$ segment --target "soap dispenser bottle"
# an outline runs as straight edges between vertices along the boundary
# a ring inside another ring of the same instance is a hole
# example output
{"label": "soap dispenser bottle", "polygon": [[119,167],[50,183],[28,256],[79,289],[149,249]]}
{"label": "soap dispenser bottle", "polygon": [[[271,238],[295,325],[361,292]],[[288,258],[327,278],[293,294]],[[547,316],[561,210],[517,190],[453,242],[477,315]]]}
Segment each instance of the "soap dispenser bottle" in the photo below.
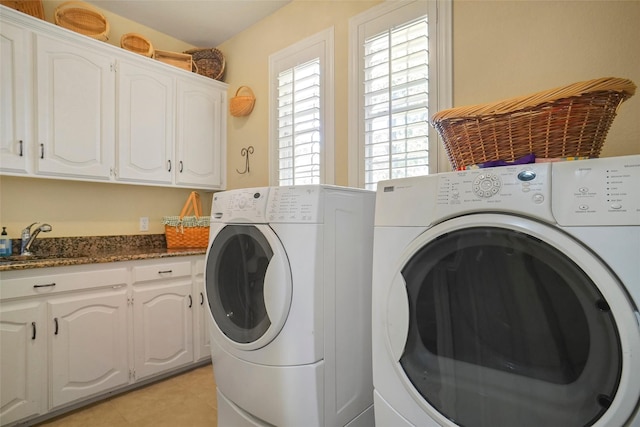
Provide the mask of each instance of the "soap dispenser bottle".
{"label": "soap dispenser bottle", "polygon": [[12,241],[8,236],[7,232],[6,231],[6,227],[2,227],[2,231],[0,234],[0,256],[11,256],[12,254]]}

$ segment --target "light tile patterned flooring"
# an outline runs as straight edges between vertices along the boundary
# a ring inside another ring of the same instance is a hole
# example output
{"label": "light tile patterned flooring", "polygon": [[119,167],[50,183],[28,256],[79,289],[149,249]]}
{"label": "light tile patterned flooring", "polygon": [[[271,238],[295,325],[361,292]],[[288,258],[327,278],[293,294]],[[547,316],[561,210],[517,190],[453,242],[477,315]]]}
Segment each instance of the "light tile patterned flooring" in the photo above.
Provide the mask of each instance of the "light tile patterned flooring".
{"label": "light tile patterned flooring", "polygon": [[211,364],[184,373],[108,399],[77,410],[42,423],[37,426],[58,427],[213,427],[217,426],[217,408],[215,382]]}

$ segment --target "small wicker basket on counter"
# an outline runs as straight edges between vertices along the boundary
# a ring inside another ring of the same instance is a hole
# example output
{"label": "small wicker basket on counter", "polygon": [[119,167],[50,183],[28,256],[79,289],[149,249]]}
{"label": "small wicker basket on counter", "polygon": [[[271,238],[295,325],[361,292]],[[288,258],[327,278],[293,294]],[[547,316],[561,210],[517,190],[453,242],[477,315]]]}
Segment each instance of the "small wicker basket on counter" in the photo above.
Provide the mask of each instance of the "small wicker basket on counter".
{"label": "small wicker basket on counter", "polygon": [[206,248],[208,244],[210,221],[210,216],[202,216],[202,209],[200,197],[198,193],[193,190],[185,203],[179,216],[166,216],[161,219],[165,227],[165,235],[167,248]]}
{"label": "small wicker basket on counter", "polygon": [[98,40],[107,41],[109,37],[110,27],[109,23],[103,14],[97,9],[87,3],[79,1],[69,1],[59,5],[55,10],[55,24],[62,27]]}
{"label": "small wicker basket on counter", "polygon": [[493,103],[455,108],[441,111],[432,116],[431,122],[441,136],[450,162],[454,169],[496,160],[512,161],[531,153],[538,157],[550,158],[575,156],[595,158],[599,156],[606,136],[621,103],[635,94],[636,85],[628,79],[608,77],[581,82],[524,96]]}
{"label": "small wicker basket on counter", "polygon": [[249,115],[252,111],[254,107],[255,103],[255,97],[253,91],[247,86],[240,86],[237,90],[234,97],[230,98],[229,109],[231,115],[237,117],[245,116]]}

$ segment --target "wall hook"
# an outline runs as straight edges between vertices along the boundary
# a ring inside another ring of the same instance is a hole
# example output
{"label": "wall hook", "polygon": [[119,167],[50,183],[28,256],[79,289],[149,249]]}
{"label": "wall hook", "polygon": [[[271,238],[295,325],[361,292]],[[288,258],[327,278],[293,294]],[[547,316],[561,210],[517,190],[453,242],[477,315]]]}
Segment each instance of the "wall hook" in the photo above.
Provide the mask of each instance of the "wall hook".
{"label": "wall hook", "polygon": [[245,157],[246,161],[245,170],[241,172],[237,168],[236,171],[240,174],[245,174],[249,172],[250,172],[250,168],[249,155],[250,155],[254,153],[254,148],[253,146],[249,146],[246,148],[242,148],[241,151],[241,156]]}

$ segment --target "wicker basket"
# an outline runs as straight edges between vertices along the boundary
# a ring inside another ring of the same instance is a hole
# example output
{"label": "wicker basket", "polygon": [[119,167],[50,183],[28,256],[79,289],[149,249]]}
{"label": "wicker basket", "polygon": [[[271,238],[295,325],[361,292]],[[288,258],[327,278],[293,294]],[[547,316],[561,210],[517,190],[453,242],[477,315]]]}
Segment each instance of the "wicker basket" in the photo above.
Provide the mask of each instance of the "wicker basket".
{"label": "wicker basket", "polygon": [[2,0],[0,3],[1,4],[37,18],[44,20],[45,18],[42,1],[40,0]]}
{"label": "wicker basket", "polygon": [[192,71],[193,63],[191,55],[182,53],[160,50],[155,50],[153,58],[159,61],[182,69],[188,71]]}
{"label": "wicker basket", "polygon": [[215,48],[198,48],[185,51],[186,54],[191,54],[195,65],[193,71],[201,75],[217,80],[221,80],[223,76],[226,62],[224,56],[221,51]]}
{"label": "wicker basket", "polygon": [[203,217],[201,214],[202,210],[200,198],[199,194],[195,191],[190,194],[179,216],[168,216],[162,218],[162,222],[165,226],[165,235],[167,248],[205,248],[208,246],[210,222],[210,217]]}
{"label": "wicker basket", "polygon": [[69,1],[59,5],[55,10],[55,24],[78,33],[103,41],[107,41],[109,36],[110,26],[104,15],[95,8],[87,3],[78,1]]}
{"label": "wicker basket", "polygon": [[512,161],[531,153],[538,157],[552,158],[557,157],[598,157],[606,136],[621,103],[633,95],[636,87],[630,80],[618,78],[602,78],[572,84],[522,97],[514,98],[495,103],[455,108],[438,112],[432,118],[431,122],[442,137],[448,158],[454,169],[496,160]]}
{"label": "wicker basket", "polygon": [[139,34],[135,33],[128,33],[122,35],[120,42],[120,46],[124,49],[144,56],[152,58],[154,55],[154,50],[153,46],[149,40],[145,37]]}
{"label": "wicker basket", "polygon": [[[237,90],[235,96],[230,99],[229,109],[232,116],[238,117],[245,116],[249,115],[252,111],[254,107],[255,103],[255,97],[253,91],[249,87],[245,86],[240,86]],[[241,96],[241,92],[244,93]]]}

